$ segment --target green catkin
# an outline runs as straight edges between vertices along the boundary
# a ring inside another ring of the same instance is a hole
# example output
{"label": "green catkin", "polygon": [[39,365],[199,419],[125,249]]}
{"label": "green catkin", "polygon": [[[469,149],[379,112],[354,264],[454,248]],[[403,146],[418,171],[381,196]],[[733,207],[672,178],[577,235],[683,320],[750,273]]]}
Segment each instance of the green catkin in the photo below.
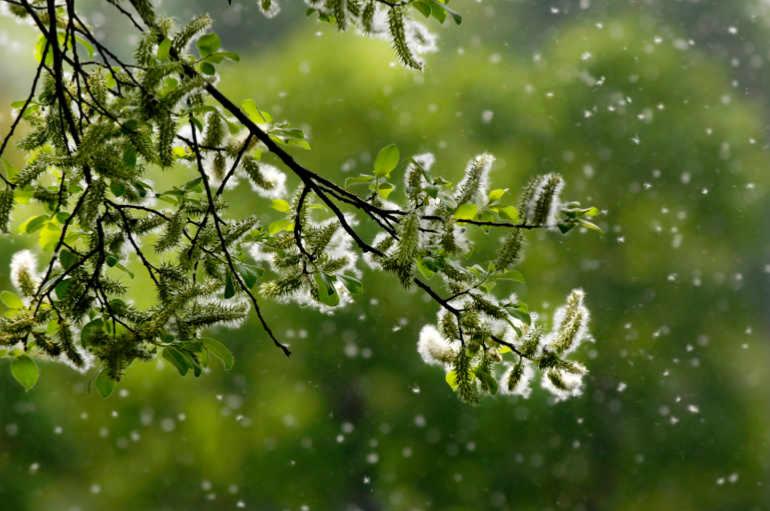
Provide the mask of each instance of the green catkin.
{"label": "green catkin", "polygon": [[565,391],[569,391],[573,389],[565,381],[561,372],[557,369],[549,369],[546,374],[548,379],[554,387],[560,390]]}
{"label": "green catkin", "polygon": [[130,0],[130,2],[147,26],[151,26],[155,25],[155,12],[150,0]]}
{"label": "green catkin", "polygon": [[399,232],[399,242],[394,254],[384,261],[383,266],[386,270],[394,272],[398,277],[404,287],[410,287],[413,279],[416,259],[419,248],[419,217],[414,212],[407,215],[401,222]]}
{"label": "green catkin", "polygon": [[213,112],[208,115],[205,134],[202,143],[203,146],[207,148],[215,148],[220,146],[223,141],[225,132],[224,129],[224,124],[222,118],[218,112]]}
{"label": "green catkin", "polygon": [[458,185],[455,195],[456,206],[459,206],[465,203],[472,201],[474,197],[479,191],[481,184],[482,174],[487,161],[482,157],[476,157],[469,165],[462,180]]}
{"label": "green catkin", "polygon": [[59,324],[58,339],[64,353],[67,357],[76,367],[81,368],[83,367],[85,363],[80,353],[76,348],[71,328],[69,324],[65,321],[60,321]]}
{"label": "green catkin", "polygon": [[212,22],[211,18],[207,15],[203,15],[197,17],[192,20],[179,31],[172,41],[172,49],[179,53],[181,53],[187,45],[195,36],[209,28]]}
{"label": "green catkin", "polygon": [[557,174],[549,174],[542,177],[539,189],[533,198],[534,202],[530,207],[531,211],[531,220],[533,225],[540,226],[547,224],[552,209],[558,199],[557,195],[563,179]]}
{"label": "green catkin", "polygon": [[376,10],[375,1],[373,0],[369,0],[363,11],[362,16],[362,22],[363,28],[366,33],[372,33],[373,29],[373,21]]}
{"label": "green catkin", "polygon": [[9,187],[0,192],[0,231],[5,233],[9,232],[9,225],[11,212],[14,204],[14,190]]}
{"label": "green catkin", "polygon": [[266,179],[262,173],[258,161],[251,156],[243,157],[243,168],[251,181],[258,187],[268,190],[272,189],[275,185],[274,183]]}
{"label": "green catkin", "polygon": [[402,7],[397,6],[395,7],[390,7],[388,14],[389,31],[391,35],[395,51],[397,55],[405,66],[413,69],[422,70],[422,64],[417,61],[408,43],[406,35],[404,17],[404,11]]}
{"label": "green catkin", "polygon": [[506,238],[495,262],[495,268],[499,271],[503,271],[519,263],[521,259],[521,255],[523,246],[523,234],[522,230],[517,228],[512,230]]}
{"label": "green catkin", "polygon": [[360,0],[347,0],[346,4],[347,9],[352,15],[356,17],[360,16],[361,12],[361,4]]}
{"label": "green catkin", "polygon": [[86,195],[78,212],[80,225],[90,230],[99,213],[99,209],[103,202],[107,186],[105,182],[100,179],[92,182],[86,193]]}
{"label": "green catkin", "polygon": [[337,26],[340,31],[344,31],[347,27],[346,4],[346,0],[328,0],[335,19]]}
{"label": "green catkin", "polygon": [[226,159],[225,155],[219,152],[215,154],[213,161],[212,170],[213,176],[219,181],[223,180],[226,174]]}
{"label": "green catkin", "polygon": [[21,293],[23,296],[30,297],[34,295],[37,289],[37,285],[35,280],[29,270],[29,268],[24,268],[19,271],[17,276]]}
{"label": "green catkin", "polygon": [[519,360],[513,367],[509,374],[507,378],[503,383],[507,392],[512,392],[523,376],[524,372],[524,368],[522,360]]}
{"label": "green catkin", "polygon": [[168,113],[161,116],[158,122],[158,152],[160,164],[164,167],[168,167],[172,165],[174,160],[172,146],[175,135],[176,127],[171,115]]}
{"label": "green catkin", "polygon": [[471,357],[465,349],[461,349],[454,361],[453,367],[456,377],[457,389],[457,393],[461,400],[467,403],[477,403],[479,400],[479,394],[475,376],[472,371],[471,364]]}
{"label": "green catkin", "polygon": [[169,222],[166,223],[166,227],[164,233],[158,240],[155,245],[155,250],[158,252],[163,252],[172,248],[178,244],[181,239],[187,218],[184,210],[181,210],[171,217]]}
{"label": "green catkin", "polygon": [[17,186],[25,186],[30,184],[48,169],[49,162],[45,156],[41,156],[32,162],[28,163],[15,177],[14,181]]}
{"label": "green catkin", "polygon": [[578,337],[587,319],[583,306],[583,293],[580,291],[573,291],[568,297],[563,319],[559,326],[555,339],[552,345],[554,351],[559,354],[569,351],[579,340]]}
{"label": "green catkin", "polygon": [[519,213],[521,224],[530,225],[530,213],[529,211],[531,202],[540,182],[540,177],[538,176],[529,180],[522,191],[519,204]]}

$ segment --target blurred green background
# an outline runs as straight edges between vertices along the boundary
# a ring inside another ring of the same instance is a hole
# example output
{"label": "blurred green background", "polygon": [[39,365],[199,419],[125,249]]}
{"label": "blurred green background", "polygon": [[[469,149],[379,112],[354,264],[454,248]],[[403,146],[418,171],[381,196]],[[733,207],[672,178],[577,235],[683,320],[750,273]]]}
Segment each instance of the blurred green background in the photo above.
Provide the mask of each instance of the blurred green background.
{"label": "blurred green background", "polygon": [[[770,115],[770,4],[759,0],[500,0],[452,2],[465,16],[463,27],[437,27],[441,48],[420,75],[397,66],[387,43],[339,33],[305,18],[301,1],[283,0],[284,12],[273,21],[263,20],[250,0],[165,0],[163,10],[182,19],[203,11],[211,12],[227,46],[240,52],[245,61],[225,69],[220,85],[235,98],[253,97],[264,110],[309,130],[313,151],[296,155],[311,168],[334,178],[368,170],[372,152],[392,141],[406,154],[434,151],[440,171],[455,179],[473,154],[488,150],[498,157],[492,183],[515,189],[536,172],[561,171],[567,180],[566,196],[607,209],[599,221],[607,234],[533,235],[522,268],[532,288],[523,290],[534,309],[549,308],[578,285],[587,291],[596,344],[583,347],[578,356],[591,370],[584,396],[555,406],[539,388],[529,400],[497,398],[469,408],[454,397],[438,369],[423,365],[415,351],[417,332],[437,311],[418,294],[397,291],[394,278],[369,272],[364,280],[369,299],[331,317],[289,306],[269,306],[275,328],[294,348],[292,359],[283,358],[253,321],[240,330],[216,332],[237,354],[236,368],[228,374],[217,368],[199,379],[183,378],[160,362],[135,366],[108,401],[89,390],[89,378],[54,364],[44,365],[40,385],[27,395],[0,370],[0,508],[11,510],[562,510],[770,510],[770,221],[768,130]],[[32,73],[30,29],[0,16],[0,105],[22,98]],[[131,36],[102,1],[93,0],[89,17],[104,35],[128,51]],[[6,288],[9,256],[35,240],[0,237],[0,286]],[[230,194],[233,205],[244,212],[265,206],[244,188]],[[2,106],[0,126],[6,132],[10,111]],[[497,238],[481,241],[492,251]]]}

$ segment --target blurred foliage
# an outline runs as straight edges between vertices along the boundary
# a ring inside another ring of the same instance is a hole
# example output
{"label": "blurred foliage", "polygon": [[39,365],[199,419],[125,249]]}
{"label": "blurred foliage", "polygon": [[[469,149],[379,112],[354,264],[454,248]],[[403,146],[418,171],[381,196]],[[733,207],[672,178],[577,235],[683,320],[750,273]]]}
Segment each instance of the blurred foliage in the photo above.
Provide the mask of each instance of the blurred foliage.
{"label": "blurred foliage", "polygon": [[[387,45],[306,25],[224,74],[221,85],[234,96],[251,97],[276,117],[307,125],[314,150],[297,157],[324,175],[339,177],[365,169],[373,156],[364,150],[396,142],[404,153],[434,150],[439,170],[459,177],[468,155],[486,150],[498,156],[492,184],[514,188],[539,171],[562,171],[572,194],[607,207],[604,239],[576,235],[564,245],[552,234],[531,240],[523,270],[552,294],[527,297],[532,305],[556,304],[571,287],[584,286],[593,314],[596,346],[587,348],[591,370],[583,398],[553,406],[539,390],[528,400],[489,399],[474,409],[461,404],[414,352],[418,328],[436,313],[419,295],[394,299],[392,278],[369,273],[364,279],[376,300],[331,317],[277,305],[269,310],[296,353],[285,361],[254,325],[217,334],[236,348],[238,363],[231,374],[215,370],[198,380],[180,380],[172,368],[151,364],[129,370],[121,393],[103,401],[81,376],[64,367],[46,366],[39,388],[26,396],[4,371],[0,381],[4,405],[0,417],[0,496],[6,509],[228,509],[332,509],[629,509],[766,509],[770,504],[768,453],[770,446],[770,387],[767,307],[770,255],[768,186],[765,96],[733,85],[738,79],[719,51],[687,43],[680,20],[703,15],[699,6],[680,2],[622,9],[608,0],[565,19],[557,18],[536,49],[515,37],[505,46],[502,27],[528,25],[506,13],[542,10],[542,2],[484,2],[500,11],[466,18],[466,25],[431,58],[423,75],[388,65],[394,58]],[[704,2],[727,30],[752,2]],[[0,239],[0,268],[5,268],[19,241]],[[233,205],[246,213],[251,204],[233,197]],[[766,54],[768,42],[754,50]]]}

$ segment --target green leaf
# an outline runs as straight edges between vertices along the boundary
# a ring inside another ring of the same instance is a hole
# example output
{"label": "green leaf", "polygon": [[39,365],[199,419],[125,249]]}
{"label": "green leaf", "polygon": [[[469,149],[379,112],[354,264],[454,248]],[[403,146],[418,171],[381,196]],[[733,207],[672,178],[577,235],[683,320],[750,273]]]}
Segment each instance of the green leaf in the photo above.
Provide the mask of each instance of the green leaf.
{"label": "green leaf", "polygon": [[504,272],[500,274],[497,278],[500,280],[507,280],[516,282],[524,284],[526,283],[524,276],[521,272],[517,270],[512,269]]}
{"label": "green leaf", "polygon": [[235,294],[235,287],[232,274],[229,270],[226,275],[226,279],[224,293],[224,298],[227,299],[232,298]]}
{"label": "green leaf", "polygon": [[362,175],[346,178],[345,183],[345,188],[349,188],[353,186],[371,183],[375,179],[375,175],[363,174]]}
{"label": "green leaf", "polygon": [[590,230],[593,230],[598,232],[603,233],[603,231],[600,227],[593,223],[589,221],[580,218],[579,223],[580,225]]}
{"label": "green leaf", "polygon": [[225,370],[231,370],[234,365],[234,357],[231,351],[221,342],[215,339],[205,337],[201,339],[207,351],[220,360]]}
{"label": "green leaf", "polygon": [[380,198],[384,200],[387,200],[391,193],[394,191],[395,187],[392,183],[383,183],[379,185],[377,193]]}
{"label": "green leaf", "polygon": [[59,259],[62,266],[65,270],[70,268],[79,261],[78,257],[67,249],[62,249],[59,255]]}
{"label": "green leaf", "polygon": [[109,376],[106,370],[102,370],[97,376],[94,382],[95,387],[102,398],[106,398],[110,396],[114,388],[115,384],[114,380]]}
{"label": "green leaf", "polygon": [[505,189],[494,189],[489,192],[488,197],[490,202],[498,201],[499,200],[506,194],[508,190],[507,188]]}
{"label": "green leaf", "polygon": [[206,57],[216,52],[221,46],[221,41],[219,36],[215,33],[211,33],[204,35],[197,40],[196,45],[200,52],[201,56]]}
{"label": "green leaf", "polygon": [[268,124],[272,122],[272,117],[268,113],[263,111],[258,108],[254,100],[250,99],[245,99],[241,104],[241,108],[246,115],[254,122],[258,124]]}
{"label": "green leaf", "polygon": [[27,391],[31,390],[37,384],[39,377],[39,369],[35,361],[25,354],[15,359],[11,365],[11,373],[14,379]]}
{"label": "green leaf", "polygon": [[400,152],[397,146],[393,144],[391,144],[381,149],[377,155],[374,164],[374,174],[379,177],[388,177],[392,171],[396,168],[400,159]]}
{"label": "green leaf", "polygon": [[168,60],[172,43],[171,40],[166,38],[158,45],[157,54],[158,59],[163,61]]}
{"label": "green leaf", "polygon": [[172,347],[168,347],[163,350],[162,356],[174,366],[182,376],[186,375],[190,367],[187,359],[181,351]]}
{"label": "green leaf", "polygon": [[454,218],[461,220],[472,220],[476,215],[478,211],[477,204],[468,202],[459,206],[454,214]]}
{"label": "green leaf", "polygon": [[441,9],[447,13],[452,17],[454,22],[458,25],[462,24],[462,17],[459,13],[454,10],[450,8],[444,3],[437,0],[430,0],[432,6],[434,11],[438,9]]}
{"label": "green leaf", "polygon": [[250,290],[256,283],[258,279],[258,274],[254,271],[249,268],[241,267],[240,271],[243,281]]}
{"label": "green leaf", "polygon": [[22,309],[24,306],[22,299],[14,293],[4,290],[0,292],[0,300],[4,305],[10,309]]}
{"label": "green leaf", "polygon": [[35,232],[41,229],[47,222],[51,218],[47,215],[38,215],[40,216],[33,217],[24,222],[19,228],[22,233],[26,233],[30,234]]}
{"label": "green leaf", "polygon": [[507,206],[499,209],[509,220],[515,223],[519,222],[519,218],[518,209],[513,206]]}
{"label": "green leaf", "polygon": [[448,384],[453,391],[456,391],[458,387],[457,376],[457,374],[455,370],[451,370],[446,373],[445,378],[446,383]]}
{"label": "green leaf", "polygon": [[346,288],[351,294],[356,295],[361,293],[363,289],[362,283],[359,279],[352,275],[344,274],[340,276]]}
{"label": "green leaf", "polygon": [[69,294],[69,290],[73,282],[71,278],[64,279],[56,285],[55,290],[57,298],[61,300],[66,298]]}
{"label": "green leaf", "polygon": [[104,336],[104,321],[100,318],[96,318],[84,326],[81,331],[81,344],[86,347],[91,345],[92,343],[97,342]]}
{"label": "green leaf", "polygon": [[290,209],[290,205],[288,201],[281,199],[273,199],[271,205],[272,209],[282,213],[287,213]]}
{"label": "green leaf", "polygon": [[214,65],[209,62],[202,62],[199,67],[201,72],[202,73],[209,76],[216,74],[216,69]]}
{"label": "green leaf", "polygon": [[435,275],[435,271],[425,262],[425,258],[418,258],[416,264],[417,268],[420,273],[424,278],[429,279]]}
{"label": "green leaf", "polygon": [[274,235],[280,232],[285,231],[291,232],[294,227],[294,219],[283,219],[273,222],[268,225],[268,231],[270,235]]}
{"label": "green leaf", "polygon": [[321,273],[315,273],[315,280],[319,290],[319,302],[329,306],[334,307],[338,305],[340,301],[340,298],[334,286],[334,278],[328,275]]}

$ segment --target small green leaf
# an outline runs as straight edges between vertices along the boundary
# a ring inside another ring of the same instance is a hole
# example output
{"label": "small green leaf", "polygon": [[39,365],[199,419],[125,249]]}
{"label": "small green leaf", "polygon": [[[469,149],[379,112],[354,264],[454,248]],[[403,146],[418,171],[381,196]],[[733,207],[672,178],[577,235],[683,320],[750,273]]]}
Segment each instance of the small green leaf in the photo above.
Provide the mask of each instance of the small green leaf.
{"label": "small green leaf", "polygon": [[494,189],[489,192],[488,197],[490,202],[498,201],[499,200],[506,194],[508,190],[507,188],[505,189]]}
{"label": "small green leaf", "polygon": [[391,193],[394,191],[395,187],[392,183],[383,183],[379,185],[377,193],[380,198],[384,200],[387,200]]}
{"label": "small green leaf", "polygon": [[519,218],[518,209],[513,206],[507,206],[499,209],[509,220],[515,223],[519,222]]}
{"label": "small green leaf", "polygon": [[14,379],[27,391],[31,390],[37,384],[39,377],[39,369],[35,361],[31,358],[24,354],[15,359],[11,365],[11,373]]}
{"label": "small green leaf", "polygon": [[168,347],[163,350],[163,357],[173,365],[183,377],[186,375],[190,367],[186,358],[181,351],[172,347]]}
{"label": "small green leaf", "polygon": [[224,292],[224,298],[227,299],[232,298],[235,294],[235,287],[233,279],[232,273],[228,271],[226,277],[225,287]]}
{"label": "small green leaf", "polygon": [[593,230],[598,232],[603,233],[603,231],[600,227],[593,223],[589,221],[580,218],[579,222],[581,226],[586,228],[590,230]]}
{"label": "small green leaf", "polygon": [[294,219],[283,219],[273,222],[268,225],[268,230],[269,234],[274,235],[280,232],[285,231],[289,232],[293,230],[294,226]]}
{"label": "small green leaf", "polygon": [[451,370],[446,373],[445,378],[446,383],[448,384],[453,391],[456,391],[458,387],[457,376],[457,374],[455,370]]}
{"label": "small green leaf", "polygon": [[252,270],[248,268],[241,267],[240,271],[243,281],[249,289],[253,287],[256,283],[258,279],[257,273]]}
{"label": "small green leaf", "polygon": [[340,276],[346,288],[351,294],[356,295],[361,293],[363,289],[362,283],[359,279],[352,275],[344,274]]}
{"label": "small green leaf", "polygon": [[171,40],[166,38],[158,45],[157,56],[159,60],[168,60],[172,43]]}
{"label": "small green leaf", "polygon": [[221,41],[219,36],[215,33],[210,33],[201,37],[197,40],[196,45],[200,52],[201,56],[206,57],[216,52],[221,46]]}
{"label": "small green leaf", "polygon": [[81,344],[86,347],[91,345],[93,343],[100,341],[104,335],[104,323],[101,318],[97,318],[86,324],[81,331]]}
{"label": "small green leaf", "polygon": [[0,292],[0,300],[4,305],[10,309],[22,309],[24,306],[22,299],[14,293],[4,290]]}
{"label": "small green leaf", "polygon": [[375,179],[375,175],[363,174],[362,175],[346,178],[345,183],[345,188],[349,188],[353,186],[371,183]]}
{"label": "small green leaf", "polygon": [[387,177],[396,167],[400,159],[400,152],[397,146],[393,144],[391,144],[381,149],[377,155],[374,164],[374,174],[379,177]]}
{"label": "small green leaf", "polygon": [[461,205],[457,209],[453,217],[460,220],[472,220],[476,215],[478,211],[477,204],[469,202]]}
{"label": "small green leaf", "polygon": [[60,263],[61,261],[62,266],[65,270],[70,268],[79,261],[76,255],[66,249],[63,249],[60,253],[59,257]]}
{"label": "small green leaf", "polygon": [[113,379],[109,376],[106,370],[102,370],[97,376],[94,382],[95,387],[103,399],[110,396],[114,388],[115,383]]}
{"label": "small green leaf", "polygon": [[272,209],[282,213],[286,213],[290,210],[290,206],[289,202],[283,199],[273,199],[271,205]]}
{"label": "small green leaf", "polygon": [[500,274],[497,278],[501,280],[507,280],[517,282],[522,284],[526,283],[524,276],[521,272],[517,270],[512,269],[504,272]]}
{"label": "small green leaf", "polygon": [[210,76],[216,74],[216,69],[214,65],[209,62],[204,62],[200,64],[200,71],[204,74]]}
{"label": "small green leaf", "polygon": [[220,360],[225,370],[231,370],[234,365],[234,357],[231,351],[221,342],[215,339],[205,337],[201,339],[207,351]]}
{"label": "small green leaf", "polygon": [[332,307],[339,306],[340,298],[334,286],[334,278],[322,273],[315,273],[315,281],[318,287],[319,296],[318,297],[319,302]]}
{"label": "small green leaf", "polygon": [[253,99],[245,99],[241,104],[241,108],[246,115],[254,122],[258,124],[270,124],[272,121],[272,117],[268,113],[263,111],[259,109]]}
{"label": "small green leaf", "polygon": [[24,222],[19,228],[22,233],[26,233],[30,234],[35,232],[43,228],[50,218],[48,215],[38,215],[40,216],[33,217]]}

